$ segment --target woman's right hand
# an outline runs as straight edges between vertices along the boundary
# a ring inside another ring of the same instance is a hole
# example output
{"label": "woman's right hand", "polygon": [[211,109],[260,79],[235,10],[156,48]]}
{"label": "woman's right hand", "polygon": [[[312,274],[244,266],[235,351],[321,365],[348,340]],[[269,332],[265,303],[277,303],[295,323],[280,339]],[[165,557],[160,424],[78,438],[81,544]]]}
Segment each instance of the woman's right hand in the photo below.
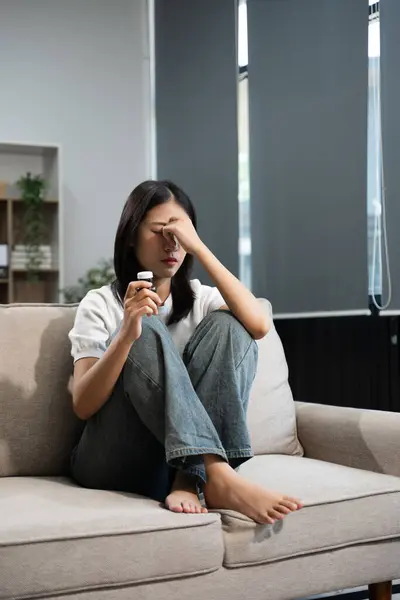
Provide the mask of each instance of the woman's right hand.
{"label": "woman's right hand", "polygon": [[150,316],[158,314],[158,308],[162,303],[159,297],[155,292],[151,291],[152,283],[145,281],[134,281],[129,284],[124,299],[124,313],[122,325],[120,331],[120,336],[125,340],[131,343],[135,342],[141,335],[142,331],[142,317],[146,315]]}

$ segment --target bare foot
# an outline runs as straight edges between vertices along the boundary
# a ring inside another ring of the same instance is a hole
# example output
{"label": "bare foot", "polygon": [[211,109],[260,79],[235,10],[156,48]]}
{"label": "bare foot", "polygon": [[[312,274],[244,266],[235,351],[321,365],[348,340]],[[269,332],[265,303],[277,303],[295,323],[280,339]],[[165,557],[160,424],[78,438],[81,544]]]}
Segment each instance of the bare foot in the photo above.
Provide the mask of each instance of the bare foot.
{"label": "bare foot", "polygon": [[208,512],[207,508],[202,507],[197,495],[196,488],[192,479],[185,476],[182,472],[178,471],[173,484],[171,492],[167,497],[165,501],[165,506],[173,512],[182,513],[190,513],[195,514]]}
{"label": "bare foot", "polygon": [[205,499],[209,508],[220,509],[229,509],[237,511],[249,517],[258,523],[272,524],[277,520],[281,520],[288,514],[302,508],[302,504],[299,500],[266,489],[245,479],[226,463],[218,460],[209,465],[207,469],[207,483],[204,489]]}

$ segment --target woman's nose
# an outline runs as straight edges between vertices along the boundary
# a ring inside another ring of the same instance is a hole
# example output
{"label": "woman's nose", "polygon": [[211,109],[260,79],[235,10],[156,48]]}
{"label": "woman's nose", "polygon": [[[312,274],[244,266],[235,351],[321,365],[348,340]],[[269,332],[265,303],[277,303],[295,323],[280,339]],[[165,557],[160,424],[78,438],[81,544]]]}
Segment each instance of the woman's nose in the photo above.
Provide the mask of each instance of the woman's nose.
{"label": "woman's nose", "polygon": [[165,241],[164,247],[166,251],[173,251],[178,249],[179,245],[176,238],[173,234],[168,234],[168,235],[164,237]]}

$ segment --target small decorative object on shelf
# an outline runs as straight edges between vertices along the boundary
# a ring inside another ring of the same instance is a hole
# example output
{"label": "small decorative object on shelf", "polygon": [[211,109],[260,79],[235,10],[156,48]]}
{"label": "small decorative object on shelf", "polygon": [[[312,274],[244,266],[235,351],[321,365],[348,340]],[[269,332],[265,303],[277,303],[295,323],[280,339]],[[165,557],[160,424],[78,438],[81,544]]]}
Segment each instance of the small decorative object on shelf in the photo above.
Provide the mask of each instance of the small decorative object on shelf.
{"label": "small decorative object on shelf", "polygon": [[[27,271],[27,279],[31,282],[38,281],[38,273],[44,260],[48,261],[48,256],[43,253],[42,244],[46,230],[45,226],[43,205],[44,201],[44,194],[46,187],[45,179],[40,175],[33,176],[29,171],[25,176],[21,177],[17,182],[25,208],[24,219],[24,238],[25,246],[24,250],[26,259],[25,267]],[[23,256],[18,256],[21,261]]]}
{"label": "small decorative object on shelf", "polygon": [[[25,245],[15,245],[11,254],[11,267],[15,270],[29,270],[29,262],[30,258],[29,253],[29,247]],[[56,268],[58,260],[56,256],[53,256],[51,245],[41,245],[37,247],[41,257],[41,262],[37,266],[36,270],[41,271],[50,270]]]}
{"label": "small decorative object on shelf", "polygon": [[8,278],[8,248],[7,244],[0,244],[0,279],[4,279],[4,280]]}

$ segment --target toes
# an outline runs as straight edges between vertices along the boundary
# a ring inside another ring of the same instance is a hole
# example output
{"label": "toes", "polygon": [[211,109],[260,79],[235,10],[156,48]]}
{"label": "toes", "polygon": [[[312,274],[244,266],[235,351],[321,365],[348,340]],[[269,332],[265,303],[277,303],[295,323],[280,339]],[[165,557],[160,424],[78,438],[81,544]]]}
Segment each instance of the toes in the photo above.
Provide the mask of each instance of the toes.
{"label": "toes", "polygon": [[201,505],[193,503],[192,505],[191,503],[192,511],[190,511],[194,514],[200,514],[204,512],[208,512],[207,509],[203,509],[201,506]]}
{"label": "toes", "polygon": [[275,523],[275,519],[271,516],[270,517],[269,512],[263,513],[265,514],[260,513],[259,515],[247,515],[255,521],[255,522],[263,525],[267,524],[272,525]]}
{"label": "toes", "polygon": [[167,498],[164,505],[167,509],[173,512],[178,513],[195,514],[208,513],[207,508],[203,507],[194,499],[189,498],[187,499],[182,498],[180,502],[178,498]]}
{"label": "toes", "polygon": [[293,512],[297,510],[298,510],[299,506],[295,500],[294,499],[286,498],[285,498],[280,501],[280,505],[286,507],[291,511]]}
{"label": "toes", "polygon": [[168,505],[168,504],[166,505],[169,510],[176,513],[182,513],[184,509],[183,509],[182,505]]}
{"label": "toes", "polygon": [[297,510],[302,508],[303,506],[303,502],[298,499],[290,497],[286,499],[290,500],[289,501],[296,505],[296,508]]}
{"label": "toes", "polygon": [[293,511],[291,511],[291,509],[284,505],[280,505],[282,504],[275,506],[274,505],[274,509],[279,512],[283,514],[281,515],[286,515]]}
{"label": "toes", "polygon": [[189,501],[187,501],[183,503],[184,513],[194,514],[199,511],[196,509],[201,507],[197,507],[196,504],[193,503]]}
{"label": "toes", "polygon": [[272,509],[268,511],[268,515],[273,519],[280,520],[284,518],[284,515],[278,511],[273,509]]}

